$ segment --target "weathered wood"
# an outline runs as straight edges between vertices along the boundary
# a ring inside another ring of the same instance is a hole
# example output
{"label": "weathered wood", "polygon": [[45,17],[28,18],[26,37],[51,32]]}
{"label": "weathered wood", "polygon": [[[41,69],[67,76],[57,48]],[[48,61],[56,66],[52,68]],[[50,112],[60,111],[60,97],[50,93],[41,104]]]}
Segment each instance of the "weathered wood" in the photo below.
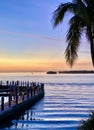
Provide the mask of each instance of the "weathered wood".
{"label": "weathered wood", "polygon": [[1,111],[5,110],[4,109],[4,96],[2,96],[1,101]]}
{"label": "weathered wood", "polygon": [[[7,107],[9,107],[13,106],[14,104],[18,104],[26,100],[28,100],[28,99],[37,95],[42,91],[44,91],[43,86],[44,88],[43,84],[41,84],[37,83],[37,84],[34,82],[35,83],[31,82],[33,83],[25,82],[21,82],[21,83],[20,85],[19,81],[15,82],[14,81],[10,82],[8,81],[7,80],[6,85],[1,84],[0,87],[0,95],[2,98],[1,105],[1,109],[2,111],[7,108],[8,109]],[[4,104],[4,98],[2,97],[8,97],[8,102]]]}
{"label": "weathered wood", "polygon": [[23,92],[22,97],[23,102],[24,100],[24,98],[25,94]]}
{"label": "weathered wood", "polygon": [[18,93],[16,93],[16,104],[18,104]]}
{"label": "weathered wood", "polygon": [[0,92],[10,92],[12,90],[10,89],[0,89]]}
{"label": "weathered wood", "polygon": [[0,98],[2,96],[7,97],[11,94],[9,93],[0,93]]}
{"label": "weathered wood", "polygon": [[9,107],[11,107],[11,99],[12,101],[11,97],[12,99],[11,95],[11,93],[8,98],[9,98]]}
{"label": "weathered wood", "polygon": [[31,86],[30,90],[31,98],[32,96],[32,88]]}

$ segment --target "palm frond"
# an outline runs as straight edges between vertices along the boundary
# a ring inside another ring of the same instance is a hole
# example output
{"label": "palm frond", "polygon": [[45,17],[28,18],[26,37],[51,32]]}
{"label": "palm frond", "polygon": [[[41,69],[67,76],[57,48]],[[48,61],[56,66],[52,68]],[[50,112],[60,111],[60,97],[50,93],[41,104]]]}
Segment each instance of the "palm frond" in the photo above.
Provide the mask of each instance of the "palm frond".
{"label": "palm frond", "polygon": [[72,67],[74,63],[74,62],[78,56],[77,53],[77,48],[75,44],[70,44],[70,42],[65,51],[65,54],[66,62],[69,63],[70,66]]}
{"label": "palm frond", "polygon": [[[59,5],[59,6],[54,12],[53,19],[52,17],[54,27],[55,27],[62,22],[66,12],[68,11],[72,13],[73,13],[74,16],[70,19],[70,27],[67,34],[67,40],[66,40],[68,43],[67,47],[65,51],[65,57],[67,62],[72,66],[74,62],[77,58],[78,55],[77,54],[80,42],[81,34],[83,31],[84,30],[86,29],[86,33],[87,37],[90,42],[91,55],[93,66],[94,64],[94,0],[72,0],[71,4],[70,2],[63,4]],[[93,32],[92,34],[92,29],[91,27],[93,24]]]}
{"label": "palm frond", "polygon": [[81,19],[76,15],[77,16],[73,16],[70,20],[70,27],[66,37],[67,37],[68,46],[67,47],[65,51],[65,56],[67,64],[68,63],[72,66],[77,58],[79,56],[77,55],[79,44],[80,46],[80,40],[79,39],[81,38],[82,30],[83,27],[81,23],[82,23]]}
{"label": "palm frond", "polygon": [[88,6],[94,5],[94,0],[81,0]]}
{"label": "palm frond", "polygon": [[89,14],[90,10],[89,12],[87,7],[88,5],[85,0],[74,0],[72,1],[78,5],[74,13],[76,14],[74,15],[80,15],[78,16],[82,18],[80,19],[84,19],[82,20],[86,21],[87,25],[90,24],[90,14],[89,16],[90,12]]}
{"label": "palm frond", "polygon": [[94,130],[94,112],[91,112],[89,119],[85,121],[82,121],[82,125],[77,129],[80,130]]}
{"label": "palm frond", "polygon": [[71,13],[72,12],[75,10],[76,10],[76,4],[72,3],[66,3],[64,4],[59,5],[59,6],[54,12],[53,19],[52,17],[54,27],[61,23],[63,20],[65,14],[69,9]]}

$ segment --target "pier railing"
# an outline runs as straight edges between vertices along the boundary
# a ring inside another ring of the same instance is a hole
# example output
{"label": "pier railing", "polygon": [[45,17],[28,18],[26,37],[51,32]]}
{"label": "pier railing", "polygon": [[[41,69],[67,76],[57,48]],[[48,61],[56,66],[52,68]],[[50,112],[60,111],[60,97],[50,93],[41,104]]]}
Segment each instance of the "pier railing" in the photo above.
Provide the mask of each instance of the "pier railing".
{"label": "pier railing", "polygon": [[[43,83],[29,82],[24,82],[18,81],[14,82],[16,81],[9,82],[11,81],[6,81],[6,83],[3,83],[1,80],[0,85],[0,110],[2,111],[7,109],[12,106],[20,103],[26,101],[24,100],[28,100],[28,99],[33,97],[37,95],[41,92],[44,91],[44,85]],[[5,98],[7,97],[7,102]]]}

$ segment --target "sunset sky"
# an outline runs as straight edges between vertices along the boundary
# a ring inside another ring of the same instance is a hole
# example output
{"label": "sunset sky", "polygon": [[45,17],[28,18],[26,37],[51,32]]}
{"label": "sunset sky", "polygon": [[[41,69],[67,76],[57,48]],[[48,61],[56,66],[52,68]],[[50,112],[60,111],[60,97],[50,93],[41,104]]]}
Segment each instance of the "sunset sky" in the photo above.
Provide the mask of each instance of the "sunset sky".
{"label": "sunset sky", "polygon": [[[53,28],[52,18],[54,10],[57,8],[60,3],[70,1],[68,0],[4,0],[0,1],[0,72],[25,72],[40,71],[57,70],[55,71],[67,70],[71,70],[70,66],[66,64],[65,58],[64,56],[64,52],[67,45],[66,40],[66,34],[68,26],[68,21],[71,14],[66,14],[66,16],[64,20],[64,22],[54,29]],[[93,69],[93,67],[91,61],[89,46],[89,44],[84,35],[81,41],[81,45],[79,49],[79,57],[72,69],[75,70],[89,70]]]}

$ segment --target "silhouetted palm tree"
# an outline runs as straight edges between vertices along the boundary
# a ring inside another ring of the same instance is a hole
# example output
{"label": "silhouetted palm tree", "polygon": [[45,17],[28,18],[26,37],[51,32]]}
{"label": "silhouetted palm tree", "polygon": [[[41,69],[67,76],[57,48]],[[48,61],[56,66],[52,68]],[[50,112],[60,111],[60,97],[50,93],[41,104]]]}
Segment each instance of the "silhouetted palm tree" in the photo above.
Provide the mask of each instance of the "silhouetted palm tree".
{"label": "silhouetted palm tree", "polygon": [[72,2],[64,3],[60,4],[59,6],[54,12],[53,18],[54,26],[55,27],[60,23],[62,22],[66,12],[68,11],[72,13],[73,13],[73,15],[69,22],[70,26],[67,34],[66,37],[68,44],[68,45],[65,51],[65,57],[67,62],[72,66],[74,62],[78,56],[77,54],[79,45],[80,45],[80,41],[82,33],[84,32],[86,35],[86,36],[90,43],[91,56],[93,65],[94,67],[94,0],[73,0]]}
{"label": "silhouetted palm tree", "polygon": [[83,121],[81,125],[78,129],[79,130],[94,130],[94,112],[91,112],[89,119],[85,121]]}

